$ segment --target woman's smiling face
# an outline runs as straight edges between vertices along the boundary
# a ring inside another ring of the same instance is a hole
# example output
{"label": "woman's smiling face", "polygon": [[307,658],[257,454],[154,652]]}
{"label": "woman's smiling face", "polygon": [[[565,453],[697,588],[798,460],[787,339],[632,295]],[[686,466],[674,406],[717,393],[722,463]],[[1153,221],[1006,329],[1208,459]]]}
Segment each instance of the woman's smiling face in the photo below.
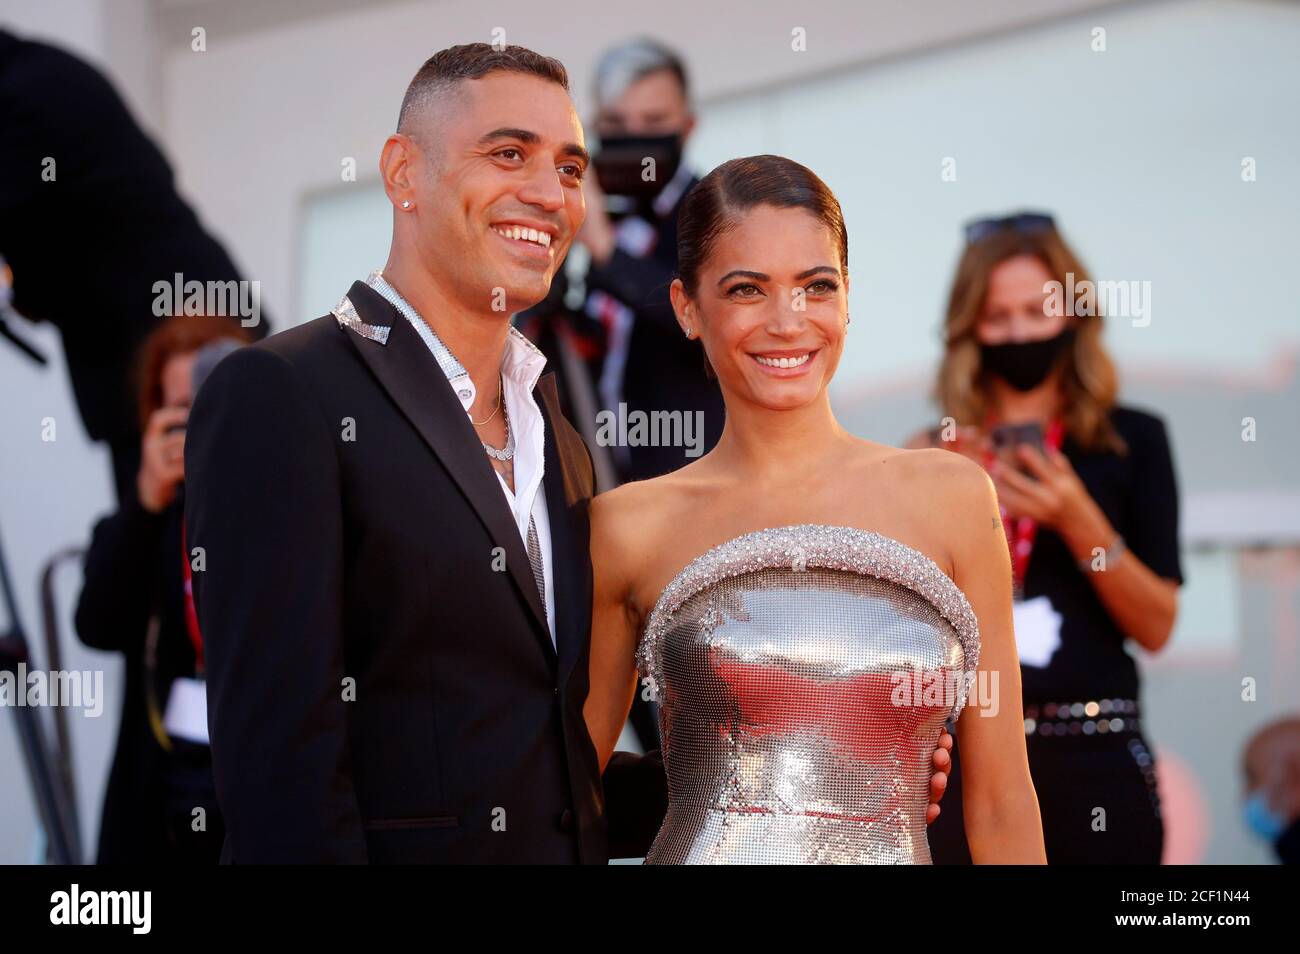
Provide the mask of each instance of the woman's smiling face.
{"label": "woman's smiling face", "polygon": [[828,386],[843,349],[847,308],[847,279],[834,233],[820,218],[803,208],[757,205],[740,213],[740,219],[716,238],[700,271],[694,297],[688,297],[680,281],[674,282],[671,294],[680,325],[699,336],[725,395],[773,409],[794,409],[809,404]]}

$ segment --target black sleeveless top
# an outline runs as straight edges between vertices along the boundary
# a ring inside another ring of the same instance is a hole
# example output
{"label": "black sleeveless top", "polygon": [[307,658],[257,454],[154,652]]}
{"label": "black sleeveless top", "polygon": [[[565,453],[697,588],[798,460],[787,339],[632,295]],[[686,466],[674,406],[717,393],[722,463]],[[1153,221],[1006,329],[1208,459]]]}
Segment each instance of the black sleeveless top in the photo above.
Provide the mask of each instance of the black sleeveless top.
{"label": "black sleeveless top", "polygon": [[[1126,638],[1059,535],[1040,526],[1026,572],[1025,599],[1046,595],[1062,618],[1059,646],[1043,668],[1021,664],[1024,703],[1066,702],[1138,697],[1139,677],[1134,659],[1125,648]],[[1162,418],[1134,408],[1115,406],[1109,418],[1129,448],[1124,457],[1112,451],[1086,452],[1067,435],[1061,448],[1085,486],[1116,530],[1123,535],[1128,548],[1156,575],[1183,583],[1178,541],[1178,492],[1171,452]]]}

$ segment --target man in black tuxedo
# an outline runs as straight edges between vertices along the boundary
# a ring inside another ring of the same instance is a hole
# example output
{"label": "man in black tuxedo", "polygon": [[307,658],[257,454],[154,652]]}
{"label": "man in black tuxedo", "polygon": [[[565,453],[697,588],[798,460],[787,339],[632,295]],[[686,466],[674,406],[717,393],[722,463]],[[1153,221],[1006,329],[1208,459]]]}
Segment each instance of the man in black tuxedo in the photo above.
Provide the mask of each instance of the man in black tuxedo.
{"label": "man in black tuxedo", "polygon": [[443,50],[421,67],[403,103],[398,132],[385,143],[380,167],[395,219],[391,252],[382,272],[354,283],[332,313],[230,356],[213,371],[193,409],[186,446],[188,547],[197,555],[194,591],[205,646],[214,773],[228,832],[223,859],[235,862],[606,862],[600,771],[581,714],[587,686],[591,586],[587,513],[594,480],[587,448],[558,410],[553,373],[541,375],[542,355],[510,326],[510,316],[542,299],[584,216],[581,183],[588,159],[562,64],[522,48],[476,44]]}
{"label": "man in black tuxedo", "polygon": [[186,443],[186,537],[206,665],[214,779],[227,828],[225,862],[475,862],[606,863],[612,841],[618,855],[643,853],[665,810],[664,777],[659,759],[620,756],[606,775],[622,804],[607,824],[598,760],[585,726],[591,598],[588,509],[594,478],[590,455],[558,407],[553,373],[541,374],[544,357],[510,325],[510,315],[541,302],[585,215],[581,182],[589,162],[562,64],[522,48],[475,44],[439,51],[416,74],[380,163],[393,211],[393,242],[386,267],[353,285],[330,314],[234,353],[215,368],[196,398]]}

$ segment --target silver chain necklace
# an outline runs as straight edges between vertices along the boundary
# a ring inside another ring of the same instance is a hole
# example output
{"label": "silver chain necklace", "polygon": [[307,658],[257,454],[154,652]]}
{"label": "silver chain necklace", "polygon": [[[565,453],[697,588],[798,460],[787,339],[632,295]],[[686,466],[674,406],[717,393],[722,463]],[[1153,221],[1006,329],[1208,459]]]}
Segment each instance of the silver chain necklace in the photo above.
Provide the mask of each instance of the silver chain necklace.
{"label": "silver chain necklace", "polygon": [[496,460],[508,461],[512,459],[516,449],[513,431],[510,424],[508,409],[504,395],[504,388],[502,383],[501,396],[501,403],[506,430],[506,444],[504,448],[498,449],[481,440],[482,446],[488,454]]}

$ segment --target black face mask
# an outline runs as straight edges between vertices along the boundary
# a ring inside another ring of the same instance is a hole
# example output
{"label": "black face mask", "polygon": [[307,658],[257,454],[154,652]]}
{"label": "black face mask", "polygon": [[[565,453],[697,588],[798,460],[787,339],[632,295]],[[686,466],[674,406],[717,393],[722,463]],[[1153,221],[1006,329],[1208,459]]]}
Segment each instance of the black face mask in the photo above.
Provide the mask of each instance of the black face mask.
{"label": "black face mask", "polygon": [[[599,185],[606,194],[645,200],[653,199],[675,175],[681,163],[683,147],[681,136],[676,133],[662,136],[602,136],[600,150],[593,158],[593,164]],[[647,179],[649,166],[646,159],[653,159],[654,178]]]}
{"label": "black face mask", "polygon": [[1067,327],[1053,337],[1039,340],[991,345],[980,344],[982,366],[1005,380],[1017,390],[1030,391],[1044,381],[1060,357],[1072,344],[1075,334],[1074,327]]}

